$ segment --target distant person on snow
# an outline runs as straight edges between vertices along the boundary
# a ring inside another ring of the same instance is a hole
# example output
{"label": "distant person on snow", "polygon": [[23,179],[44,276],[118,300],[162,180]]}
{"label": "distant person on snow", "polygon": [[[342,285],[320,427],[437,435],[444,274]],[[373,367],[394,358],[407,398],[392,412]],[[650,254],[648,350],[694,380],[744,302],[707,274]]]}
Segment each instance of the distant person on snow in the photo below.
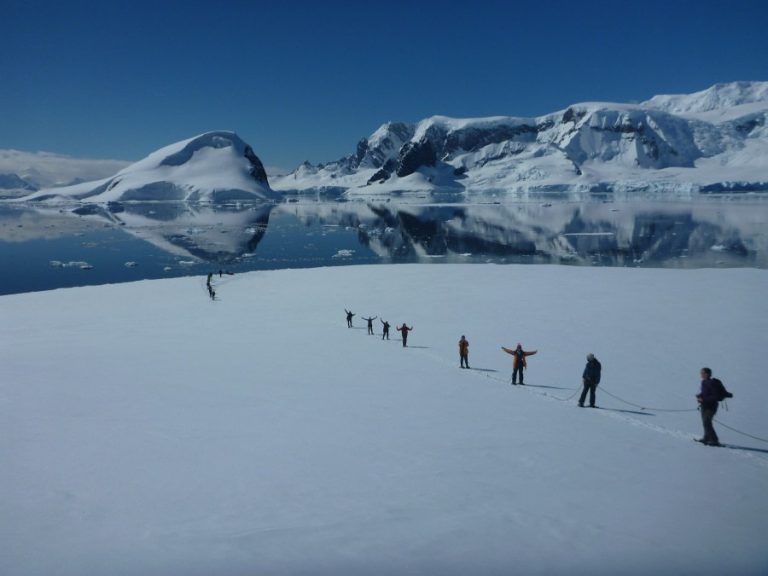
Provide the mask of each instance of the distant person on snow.
{"label": "distant person on snow", "polygon": [[380,319],[381,324],[382,323],[383,327],[382,340],[386,337],[387,340],[389,340],[389,333],[390,323],[386,321],[384,321]]}
{"label": "distant person on snow", "polygon": [[713,426],[713,420],[718,410],[719,402],[734,396],[727,391],[721,381],[716,378],[712,378],[712,373],[711,369],[705,367],[700,370],[701,382],[700,392],[696,396],[699,403],[704,432],[704,436],[697,441],[710,446],[722,446],[716,433]]}
{"label": "distant person on snow", "polygon": [[352,313],[352,312],[345,309],[346,317],[348,328],[353,328],[352,319],[355,314]]}
{"label": "distant person on snow", "polygon": [[460,367],[469,369],[468,361],[469,343],[466,339],[464,335],[462,335],[458,343],[460,358]]}
{"label": "distant person on snow", "polygon": [[378,317],[376,316],[375,316],[371,318],[362,317],[362,319],[367,321],[367,326],[369,336],[374,334],[373,327],[373,321]]}
{"label": "distant person on snow", "polygon": [[513,356],[513,365],[512,384],[516,386],[518,375],[519,374],[520,385],[524,385],[524,371],[527,367],[526,357],[537,354],[537,350],[531,351],[524,351],[521,344],[519,342],[515,350],[509,349],[502,346],[502,350]]}
{"label": "distant person on snow", "polygon": [[402,343],[403,347],[407,347],[407,343],[408,333],[413,330],[413,327],[407,327],[406,323],[403,323],[402,326],[396,328],[397,330],[401,332],[402,338]]}
{"label": "distant person on snow", "polygon": [[211,285],[213,273],[208,273],[207,280],[207,286],[209,286],[210,288]]}
{"label": "distant person on snow", "polygon": [[216,293],[215,292],[214,288],[209,283],[208,288],[209,295],[211,299],[211,300],[215,300]]}
{"label": "distant person on snow", "polygon": [[584,407],[584,402],[589,391],[590,397],[590,407],[595,407],[595,400],[596,390],[601,378],[601,364],[592,353],[587,355],[587,363],[584,369],[582,377],[583,381],[583,389],[578,404],[579,407]]}

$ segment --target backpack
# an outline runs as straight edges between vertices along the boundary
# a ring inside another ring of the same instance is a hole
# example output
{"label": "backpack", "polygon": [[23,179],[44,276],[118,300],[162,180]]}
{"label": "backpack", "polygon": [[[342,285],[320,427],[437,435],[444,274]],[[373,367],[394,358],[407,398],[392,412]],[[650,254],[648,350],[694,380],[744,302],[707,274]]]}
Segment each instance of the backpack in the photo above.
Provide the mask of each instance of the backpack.
{"label": "backpack", "polygon": [[728,391],[720,380],[716,378],[712,378],[711,380],[715,394],[717,397],[718,402],[726,400],[728,398],[732,398],[733,394]]}

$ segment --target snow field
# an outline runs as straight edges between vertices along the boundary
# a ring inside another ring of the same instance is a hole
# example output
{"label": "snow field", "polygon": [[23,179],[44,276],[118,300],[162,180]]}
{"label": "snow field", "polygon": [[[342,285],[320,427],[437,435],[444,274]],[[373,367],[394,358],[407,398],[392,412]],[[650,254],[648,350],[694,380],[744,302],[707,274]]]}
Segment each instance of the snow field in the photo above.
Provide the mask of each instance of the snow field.
{"label": "snow field", "polygon": [[[493,574],[514,572],[528,574],[762,574],[768,567],[763,535],[768,527],[768,447],[715,425],[722,440],[738,448],[712,450],[689,441],[702,432],[698,413],[641,411],[607,396],[601,388],[640,405],[676,409],[694,409],[699,367],[709,365],[736,396],[717,418],[735,428],[768,438],[764,415],[768,400],[758,359],[768,344],[766,270],[664,270],[474,265],[382,265],[259,272],[214,280],[219,301],[208,300],[204,278],[184,278],[0,297],[0,457],[6,471],[0,476],[0,571],[4,574]],[[597,410],[578,409],[573,395],[589,351],[604,363]],[[499,349],[517,344],[540,351],[530,359],[525,388],[508,385],[512,358]],[[391,341],[381,342],[379,318],[370,337],[360,317],[374,315],[391,322]],[[459,370],[457,343],[463,333],[470,340],[470,370]],[[395,327],[405,321],[414,329],[404,350]],[[354,329],[345,328],[344,307],[356,313]]]}

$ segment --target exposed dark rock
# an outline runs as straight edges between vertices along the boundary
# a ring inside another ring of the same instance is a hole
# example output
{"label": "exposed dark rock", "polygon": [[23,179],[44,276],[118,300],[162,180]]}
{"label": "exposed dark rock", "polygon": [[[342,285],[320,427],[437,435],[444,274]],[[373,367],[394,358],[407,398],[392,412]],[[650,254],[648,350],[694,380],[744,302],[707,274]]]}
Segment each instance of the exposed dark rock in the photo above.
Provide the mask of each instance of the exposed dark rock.
{"label": "exposed dark rock", "polygon": [[250,162],[251,166],[249,173],[253,176],[256,181],[269,186],[267,175],[263,165],[259,158],[256,155],[250,145],[245,145],[244,157]]}
{"label": "exposed dark rock", "polygon": [[738,123],[734,126],[736,130],[744,135],[749,135],[756,127],[765,125],[765,116],[758,116]]}
{"label": "exposed dark rock", "polygon": [[373,174],[368,180],[367,183],[370,184],[374,182],[383,182],[390,178],[391,173],[384,168],[381,168]]}
{"label": "exposed dark rock", "polygon": [[369,144],[367,139],[363,138],[358,142],[355,157],[355,166],[359,166],[369,149]]}
{"label": "exposed dark rock", "polygon": [[418,142],[408,142],[400,149],[399,165],[397,171],[398,178],[410,175],[422,166],[434,166],[437,161],[437,155],[434,147],[429,139],[423,139]]}
{"label": "exposed dark rock", "polygon": [[562,119],[562,123],[567,123],[573,121],[578,121],[586,115],[586,111],[582,110],[576,111],[570,107],[564,112]]}

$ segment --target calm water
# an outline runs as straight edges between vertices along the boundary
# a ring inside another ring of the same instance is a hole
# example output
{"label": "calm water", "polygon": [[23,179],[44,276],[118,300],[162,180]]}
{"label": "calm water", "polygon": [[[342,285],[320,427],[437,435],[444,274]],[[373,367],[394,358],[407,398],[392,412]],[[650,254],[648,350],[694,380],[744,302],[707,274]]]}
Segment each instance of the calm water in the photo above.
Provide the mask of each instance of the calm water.
{"label": "calm water", "polygon": [[66,209],[0,204],[0,294],[175,276],[203,275],[221,270],[235,273],[250,270],[381,263],[474,263],[478,262],[688,268],[703,267],[768,267],[768,201],[753,198],[734,201],[704,200],[685,202],[541,202],[465,205],[428,205],[352,202],[301,202],[276,205],[241,205],[215,208],[180,204],[129,204]]}

